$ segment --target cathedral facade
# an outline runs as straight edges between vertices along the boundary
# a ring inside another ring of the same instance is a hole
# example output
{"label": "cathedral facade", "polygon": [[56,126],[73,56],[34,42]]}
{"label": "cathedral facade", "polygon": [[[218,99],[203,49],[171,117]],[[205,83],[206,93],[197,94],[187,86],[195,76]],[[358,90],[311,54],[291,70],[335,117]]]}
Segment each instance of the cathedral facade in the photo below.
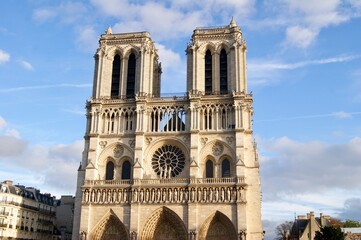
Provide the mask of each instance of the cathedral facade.
{"label": "cathedral facade", "polygon": [[237,239],[262,240],[260,182],[257,149],[252,130],[253,97],[247,90],[246,63],[246,43],[236,22],[232,19],[229,25],[215,28],[196,28],[186,49],[187,57],[187,93],[182,96],[165,97],[160,94],[161,70],[156,47],[148,32],[113,34],[110,28],[100,37],[98,50],[95,55],[95,66],[92,99],[86,103],[87,120],[84,151],[81,165],[78,170],[78,177],[74,219],[73,239],[88,239],[163,240]]}

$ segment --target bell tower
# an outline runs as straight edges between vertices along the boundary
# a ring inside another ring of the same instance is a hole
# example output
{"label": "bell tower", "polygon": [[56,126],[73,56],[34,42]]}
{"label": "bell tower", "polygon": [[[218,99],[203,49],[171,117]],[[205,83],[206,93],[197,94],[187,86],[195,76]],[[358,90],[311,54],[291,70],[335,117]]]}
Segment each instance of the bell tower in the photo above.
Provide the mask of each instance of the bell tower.
{"label": "bell tower", "polygon": [[246,71],[246,43],[241,31],[232,17],[230,24],[224,27],[212,28],[195,28],[192,39],[187,48],[187,91],[203,92],[207,95],[222,94],[234,92],[247,92]]}
{"label": "bell tower", "polygon": [[154,96],[159,96],[160,92],[160,78],[161,68],[158,62],[158,54],[153,42],[148,32],[140,32],[120,34],[113,34],[109,26],[105,34],[101,35],[99,42],[99,47],[95,55],[95,68],[93,92],[93,98],[108,97],[122,99],[134,99],[136,95],[141,96],[149,95]]}

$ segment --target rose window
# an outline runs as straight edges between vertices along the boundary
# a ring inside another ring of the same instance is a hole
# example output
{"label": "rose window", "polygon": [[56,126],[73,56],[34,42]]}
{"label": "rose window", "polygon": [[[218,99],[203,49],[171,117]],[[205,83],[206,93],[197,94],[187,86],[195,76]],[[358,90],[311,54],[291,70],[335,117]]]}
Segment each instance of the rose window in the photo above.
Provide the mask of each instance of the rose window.
{"label": "rose window", "polygon": [[185,164],[185,158],[184,154],[180,148],[170,145],[164,145],[156,150],[152,158],[152,167],[156,174],[161,177],[164,178],[169,178],[174,177],[180,174],[184,168]]}

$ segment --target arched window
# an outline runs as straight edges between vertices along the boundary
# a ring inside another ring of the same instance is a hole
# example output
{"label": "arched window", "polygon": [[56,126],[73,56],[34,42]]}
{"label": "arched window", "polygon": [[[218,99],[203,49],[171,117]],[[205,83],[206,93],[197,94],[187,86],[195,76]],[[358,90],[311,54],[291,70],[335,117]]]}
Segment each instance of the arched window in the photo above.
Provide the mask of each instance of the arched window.
{"label": "arched window", "polygon": [[129,55],[128,64],[127,81],[127,85],[126,94],[127,98],[133,98],[135,94],[135,85],[136,67],[136,59],[134,53],[133,53]]}
{"label": "arched window", "polygon": [[113,180],[114,178],[114,163],[112,161],[108,161],[106,165],[106,180]]}
{"label": "arched window", "polygon": [[205,56],[205,93],[207,94],[211,94],[212,92],[212,55],[210,51],[211,50],[207,50]]}
{"label": "arched window", "polygon": [[214,177],[213,170],[213,161],[209,160],[207,160],[206,165],[206,178],[212,178]]}
{"label": "arched window", "polygon": [[222,162],[222,177],[230,177],[230,163],[228,159],[224,159]]}
{"label": "arched window", "polygon": [[222,48],[220,55],[220,91],[222,93],[227,93],[228,89],[227,71],[227,54],[225,50],[223,49]]}
{"label": "arched window", "polygon": [[115,97],[119,95],[120,74],[120,57],[117,53],[114,57],[113,62],[112,76],[111,91],[111,97]]}
{"label": "arched window", "polygon": [[122,165],[122,179],[130,179],[131,177],[131,165],[129,161],[124,161]]}

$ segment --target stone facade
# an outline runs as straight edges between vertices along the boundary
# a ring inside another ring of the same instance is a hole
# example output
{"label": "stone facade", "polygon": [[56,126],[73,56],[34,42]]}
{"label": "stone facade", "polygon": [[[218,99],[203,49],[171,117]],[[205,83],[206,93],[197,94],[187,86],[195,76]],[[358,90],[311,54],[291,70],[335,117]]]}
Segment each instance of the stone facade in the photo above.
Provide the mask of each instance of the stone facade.
{"label": "stone facade", "polygon": [[62,240],[71,240],[72,236],[73,221],[74,221],[73,217],[74,213],[74,204],[75,198],[70,195],[66,195],[61,197],[58,201],[57,199],[56,214],[56,220],[55,224],[60,236]]}
{"label": "stone facade", "polygon": [[94,85],[92,99],[87,102],[87,124],[83,157],[78,173],[77,190],[75,204],[73,239],[241,239],[258,240],[262,239],[259,167],[257,148],[252,135],[253,95],[247,92],[246,67],[246,43],[238,26],[233,19],[229,25],[216,28],[196,28],[186,49],[187,57],[187,93],[182,96],[163,97],[160,93],[161,69],[156,48],[148,32],[113,34],[110,28],[100,37],[98,50],[95,55]]}
{"label": "stone facade", "polygon": [[56,213],[55,199],[49,194],[42,194],[39,190],[32,188],[19,185],[13,185],[12,181],[6,181],[0,184],[0,239],[36,239],[41,240],[58,239],[54,233]]}

